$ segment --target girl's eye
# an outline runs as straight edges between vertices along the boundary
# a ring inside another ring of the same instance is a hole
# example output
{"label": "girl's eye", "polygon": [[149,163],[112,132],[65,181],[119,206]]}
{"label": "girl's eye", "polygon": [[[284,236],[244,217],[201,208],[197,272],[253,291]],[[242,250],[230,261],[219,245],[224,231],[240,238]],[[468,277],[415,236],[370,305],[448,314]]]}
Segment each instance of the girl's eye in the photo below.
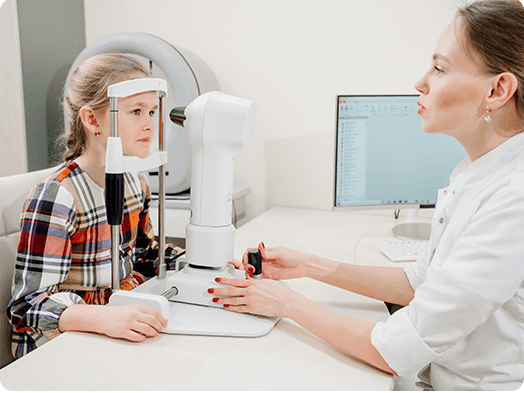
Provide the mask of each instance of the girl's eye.
{"label": "girl's eye", "polygon": [[443,72],[439,67],[435,66],[434,65],[434,69],[438,72],[436,73],[442,73]]}
{"label": "girl's eye", "polygon": [[153,117],[155,113],[155,111],[150,111],[149,114],[152,118]]}
{"label": "girl's eye", "polygon": [[131,112],[131,113],[135,115],[140,115],[140,109],[136,109]]}

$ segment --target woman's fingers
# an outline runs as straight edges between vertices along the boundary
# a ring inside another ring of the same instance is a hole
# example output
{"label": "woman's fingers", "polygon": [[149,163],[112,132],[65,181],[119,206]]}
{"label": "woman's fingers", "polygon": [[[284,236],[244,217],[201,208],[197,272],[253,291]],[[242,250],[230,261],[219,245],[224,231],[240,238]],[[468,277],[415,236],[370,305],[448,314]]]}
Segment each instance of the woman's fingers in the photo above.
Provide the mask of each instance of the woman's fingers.
{"label": "woman's fingers", "polygon": [[242,262],[235,258],[233,261],[227,262],[230,264],[234,266],[236,270],[237,269],[242,269],[243,267],[243,266]]}
{"label": "woman's fingers", "polygon": [[241,299],[243,299],[247,292],[247,288],[250,284],[250,280],[242,279],[234,279],[218,277],[214,281],[223,285],[227,285],[227,287],[217,287],[208,289],[208,293],[218,297],[213,298],[213,302],[219,304],[236,304],[234,305],[244,304]]}
{"label": "woman's fingers", "polygon": [[229,278],[221,277],[217,277],[216,279],[215,277],[215,282],[219,283],[219,284],[228,286],[237,287],[244,287],[244,288],[250,285],[249,281],[244,279]]}
{"label": "woman's fingers", "polygon": [[250,312],[249,308],[245,305],[236,305],[224,304],[223,307],[228,310],[240,313],[250,313]]}
{"label": "woman's fingers", "polygon": [[258,249],[256,248],[250,248],[246,250],[242,257],[242,264],[243,266],[247,266],[249,265],[248,263],[249,259],[248,258],[249,251]]}
{"label": "woman's fingers", "polygon": [[228,305],[241,306],[245,306],[247,305],[246,298],[242,296],[235,297],[233,296],[229,296],[227,297],[219,297],[213,298],[213,302],[217,304]]}

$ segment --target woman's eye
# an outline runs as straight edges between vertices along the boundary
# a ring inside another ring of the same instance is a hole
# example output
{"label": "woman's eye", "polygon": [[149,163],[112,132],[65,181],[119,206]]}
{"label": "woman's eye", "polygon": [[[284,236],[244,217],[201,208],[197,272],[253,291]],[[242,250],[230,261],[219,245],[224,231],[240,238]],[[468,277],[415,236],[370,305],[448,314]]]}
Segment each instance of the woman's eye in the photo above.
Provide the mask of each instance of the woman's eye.
{"label": "woman's eye", "polygon": [[443,72],[442,69],[438,68],[440,67],[434,66],[434,68],[437,72],[438,73],[442,73]]}
{"label": "woman's eye", "polygon": [[135,115],[140,115],[140,109],[136,109],[131,112],[131,113]]}
{"label": "woman's eye", "polygon": [[150,111],[149,114],[152,118],[155,114],[155,111]]}

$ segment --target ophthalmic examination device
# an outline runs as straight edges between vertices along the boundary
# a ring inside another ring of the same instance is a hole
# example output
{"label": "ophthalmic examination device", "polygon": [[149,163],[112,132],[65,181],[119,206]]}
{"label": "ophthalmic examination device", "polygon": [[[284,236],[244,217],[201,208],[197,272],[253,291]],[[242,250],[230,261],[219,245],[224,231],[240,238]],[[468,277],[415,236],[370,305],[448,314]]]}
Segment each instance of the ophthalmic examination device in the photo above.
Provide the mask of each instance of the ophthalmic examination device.
{"label": "ophthalmic examination device", "polygon": [[[106,153],[106,204],[108,220],[112,230],[112,283],[113,291],[108,305],[142,304],[159,310],[168,321],[168,326],[161,331],[167,333],[257,337],[269,332],[279,319],[231,312],[212,302],[213,296],[207,293],[208,288],[219,285],[214,281],[215,277],[240,277],[241,273],[228,263],[234,259],[235,228],[232,224],[232,198],[235,152],[249,145],[255,125],[256,106],[253,101],[231,96],[215,91],[202,94],[187,106],[174,108],[170,113],[171,121],[184,127],[192,150],[190,201],[191,217],[186,229],[186,265],[179,271],[166,271],[164,250],[165,244],[164,228],[165,194],[163,186],[167,156],[163,143],[165,136],[163,99],[167,94],[167,84],[165,80],[154,78],[142,78],[119,83],[109,87],[111,132]],[[159,259],[157,276],[131,291],[119,290],[121,263],[119,256],[119,226],[121,224],[124,200],[123,171],[147,170],[157,165],[159,169]],[[118,99],[147,91],[157,91],[159,103],[159,151],[144,160],[134,157],[124,157],[118,131]]]}

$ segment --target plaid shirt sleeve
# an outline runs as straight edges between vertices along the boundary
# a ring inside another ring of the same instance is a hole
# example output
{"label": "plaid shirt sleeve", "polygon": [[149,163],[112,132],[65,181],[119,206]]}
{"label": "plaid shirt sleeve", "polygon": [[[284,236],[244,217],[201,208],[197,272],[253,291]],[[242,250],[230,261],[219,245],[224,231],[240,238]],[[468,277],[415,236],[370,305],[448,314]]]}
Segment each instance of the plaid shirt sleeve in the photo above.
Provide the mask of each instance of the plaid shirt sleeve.
{"label": "plaid shirt sleeve", "polygon": [[67,277],[71,264],[71,236],[76,230],[76,212],[73,197],[65,188],[55,181],[47,181],[35,187],[29,195],[21,215],[21,232],[13,281],[12,299],[8,307],[8,315],[12,324],[17,332],[30,332],[38,334],[50,339],[59,334],[58,327],[58,321],[63,311],[70,305],[84,302],[79,296],[72,293],[58,293],[58,286]]}

